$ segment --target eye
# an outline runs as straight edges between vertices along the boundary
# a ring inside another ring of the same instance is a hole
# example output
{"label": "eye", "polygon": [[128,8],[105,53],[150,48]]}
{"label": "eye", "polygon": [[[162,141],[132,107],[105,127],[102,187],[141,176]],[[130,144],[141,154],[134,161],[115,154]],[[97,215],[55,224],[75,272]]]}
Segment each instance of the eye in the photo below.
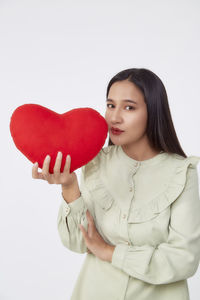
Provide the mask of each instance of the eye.
{"label": "eye", "polygon": [[110,107],[108,106],[113,104],[108,104],[107,104],[108,109]]}
{"label": "eye", "polygon": [[132,108],[128,110],[134,110],[135,108],[131,106],[127,106],[125,107],[129,107]]}
{"label": "eye", "polygon": [[[125,106],[131,108],[127,110],[132,110],[136,109],[132,106]],[[109,105],[114,106],[112,104],[107,104],[108,109],[109,107]]]}

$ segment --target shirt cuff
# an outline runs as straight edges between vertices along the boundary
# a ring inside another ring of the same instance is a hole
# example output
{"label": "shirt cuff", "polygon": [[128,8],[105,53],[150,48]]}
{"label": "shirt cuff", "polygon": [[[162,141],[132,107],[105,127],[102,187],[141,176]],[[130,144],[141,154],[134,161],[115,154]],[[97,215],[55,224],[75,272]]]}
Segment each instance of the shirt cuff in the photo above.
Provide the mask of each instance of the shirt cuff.
{"label": "shirt cuff", "polygon": [[129,246],[125,244],[119,244],[117,245],[116,245],[112,255],[112,259],[111,264],[116,267],[120,269],[122,269],[125,256]]}
{"label": "shirt cuff", "polygon": [[78,212],[82,212],[84,209],[84,201],[82,195],[75,200],[69,203],[67,203],[64,199],[63,195],[61,192],[62,197],[62,201],[61,205],[62,205],[65,216],[67,216],[70,212],[73,215],[77,214]]}

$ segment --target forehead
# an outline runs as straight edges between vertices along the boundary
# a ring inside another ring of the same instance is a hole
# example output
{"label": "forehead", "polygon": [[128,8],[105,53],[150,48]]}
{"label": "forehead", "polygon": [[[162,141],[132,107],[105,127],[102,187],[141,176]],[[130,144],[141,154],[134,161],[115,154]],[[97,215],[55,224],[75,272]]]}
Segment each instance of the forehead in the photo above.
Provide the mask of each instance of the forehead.
{"label": "forehead", "polygon": [[124,80],[122,81],[118,81],[111,85],[107,98],[117,102],[121,101],[125,99],[129,99],[139,103],[144,101],[144,97],[142,92],[134,83],[127,81],[129,80]]}

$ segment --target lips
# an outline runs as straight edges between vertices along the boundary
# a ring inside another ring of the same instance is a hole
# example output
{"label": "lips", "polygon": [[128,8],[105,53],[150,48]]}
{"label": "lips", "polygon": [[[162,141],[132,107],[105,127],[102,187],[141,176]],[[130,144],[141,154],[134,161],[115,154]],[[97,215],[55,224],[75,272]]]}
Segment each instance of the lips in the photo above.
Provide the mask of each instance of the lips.
{"label": "lips", "polygon": [[123,131],[118,128],[111,127],[111,131],[113,135],[120,135],[125,131]]}
{"label": "lips", "polygon": [[123,130],[118,129],[120,128],[111,127],[111,130],[117,132],[123,132]]}

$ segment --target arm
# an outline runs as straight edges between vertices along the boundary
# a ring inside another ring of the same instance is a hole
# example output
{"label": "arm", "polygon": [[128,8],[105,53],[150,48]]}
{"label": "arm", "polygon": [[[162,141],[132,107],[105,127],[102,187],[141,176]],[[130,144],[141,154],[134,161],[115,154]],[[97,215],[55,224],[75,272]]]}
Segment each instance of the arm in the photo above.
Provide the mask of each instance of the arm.
{"label": "arm", "polygon": [[142,246],[130,246],[123,244],[116,245],[111,260],[112,265],[122,270],[131,276],[151,284],[165,284],[185,279],[194,275],[198,267],[200,259],[200,204],[198,182],[198,176],[196,167],[189,167],[187,174],[187,181],[183,191],[171,206],[171,217],[169,227],[169,234],[167,242],[161,243],[156,248],[146,244]]}
{"label": "arm", "polygon": [[63,245],[72,251],[79,253],[86,253],[87,249],[85,242],[78,224],[82,224],[87,231],[88,224],[86,214],[87,208],[93,215],[93,209],[92,204],[90,200],[90,194],[84,188],[84,177],[85,165],[81,169],[81,181],[80,185],[81,193],[77,182],[71,188],[67,189],[62,186],[62,197],[57,219],[57,226],[61,241]]}
{"label": "arm", "polygon": [[64,200],[68,203],[70,203],[74,201],[80,197],[81,195],[77,179],[70,187],[64,187],[66,186],[62,185],[62,196]]}

